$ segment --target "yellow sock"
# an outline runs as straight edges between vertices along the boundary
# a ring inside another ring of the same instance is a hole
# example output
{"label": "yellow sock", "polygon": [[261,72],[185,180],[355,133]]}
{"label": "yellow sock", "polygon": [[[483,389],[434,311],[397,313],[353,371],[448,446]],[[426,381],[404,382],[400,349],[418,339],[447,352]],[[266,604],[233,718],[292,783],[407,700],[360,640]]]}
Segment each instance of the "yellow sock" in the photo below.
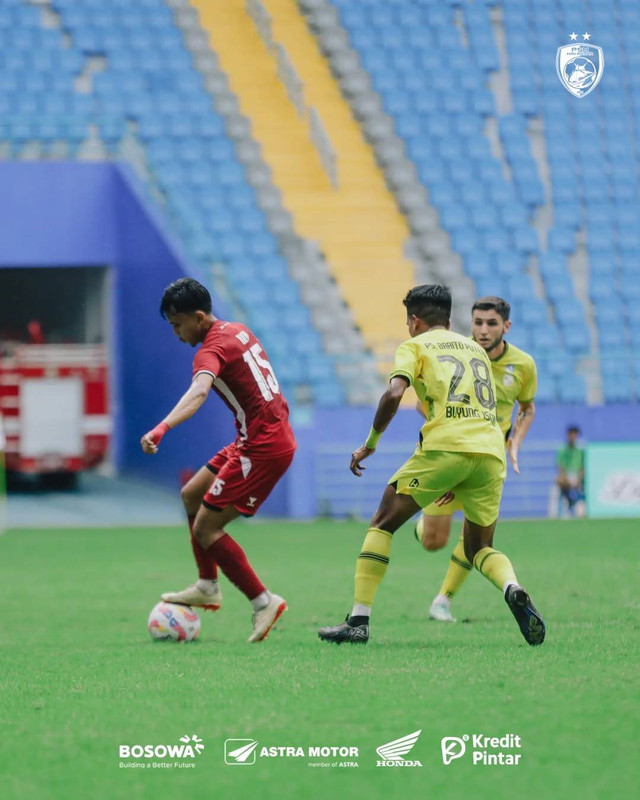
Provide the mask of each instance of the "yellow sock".
{"label": "yellow sock", "polygon": [[463,537],[461,536],[450,557],[449,566],[439,593],[451,599],[455,595],[470,573],[472,566],[468,561],[464,552]]}
{"label": "yellow sock", "polygon": [[511,563],[507,556],[491,547],[485,547],[477,552],[474,558],[474,567],[485,577],[493,583],[496,587],[502,591],[507,583],[517,583],[517,579]]}
{"label": "yellow sock", "polygon": [[392,538],[392,534],[377,528],[370,528],[367,532],[361,551],[356,563],[355,584],[355,593],[354,602],[359,605],[372,606],[378,587],[386,572],[389,560]]}
{"label": "yellow sock", "polygon": [[414,529],[414,534],[417,540],[422,544],[422,539],[424,528],[424,516],[421,512],[419,518]]}

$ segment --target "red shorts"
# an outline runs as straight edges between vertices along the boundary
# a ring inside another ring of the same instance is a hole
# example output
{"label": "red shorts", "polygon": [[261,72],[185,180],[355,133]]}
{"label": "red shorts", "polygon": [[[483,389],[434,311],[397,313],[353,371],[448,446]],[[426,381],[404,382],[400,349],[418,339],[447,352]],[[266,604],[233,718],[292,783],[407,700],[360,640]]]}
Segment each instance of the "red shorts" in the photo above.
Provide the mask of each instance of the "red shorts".
{"label": "red shorts", "polygon": [[209,490],[203,498],[203,505],[212,510],[220,510],[225,507],[232,506],[245,516],[253,516],[292,463],[295,451],[271,457],[255,458],[238,449],[235,443],[225,447],[208,462],[207,466],[216,476]]}

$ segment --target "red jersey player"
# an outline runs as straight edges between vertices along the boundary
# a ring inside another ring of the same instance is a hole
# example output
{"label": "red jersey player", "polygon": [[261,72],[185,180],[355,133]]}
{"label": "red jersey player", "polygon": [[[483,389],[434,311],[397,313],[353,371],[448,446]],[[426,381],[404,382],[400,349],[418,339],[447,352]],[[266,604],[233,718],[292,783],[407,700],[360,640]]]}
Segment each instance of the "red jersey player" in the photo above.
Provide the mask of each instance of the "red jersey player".
{"label": "red jersey player", "polygon": [[141,438],[144,453],[155,454],[162,438],[167,432],[195,414],[213,388],[236,417],[237,440],[216,454],[182,489],[182,500],[188,517],[192,546],[199,573],[199,581],[181,592],[162,594],[163,601],[217,610],[221,607],[222,597],[217,578],[217,567],[248,598],[253,608],[253,630],[248,642],[262,641],[287,607],[284,599],[268,591],[253,570],[242,548],[225,530],[225,526],[239,516],[253,516],[292,462],[296,444],[288,419],[288,406],[280,391],[278,382],[260,342],[244,325],[220,320],[213,315],[210,294],[203,285],[190,278],[182,278],[169,285],[163,293],[160,310],[180,340],[192,346],[202,345],[194,357],[192,385],[164,420]]}

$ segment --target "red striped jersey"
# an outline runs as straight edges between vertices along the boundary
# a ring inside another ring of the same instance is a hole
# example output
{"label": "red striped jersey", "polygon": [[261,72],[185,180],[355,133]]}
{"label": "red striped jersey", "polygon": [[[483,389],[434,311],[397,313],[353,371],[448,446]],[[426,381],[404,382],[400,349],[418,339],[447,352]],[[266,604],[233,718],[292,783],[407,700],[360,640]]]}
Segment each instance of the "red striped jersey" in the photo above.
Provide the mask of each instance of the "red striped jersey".
{"label": "red striped jersey", "polygon": [[239,447],[252,451],[261,450],[267,455],[292,451],[296,445],[294,435],[289,422],[289,407],[280,390],[280,386],[262,345],[253,333],[242,324],[219,320],[215,320],[194,358],[193,367],[193,378],[202,373],[210,374],[213,379],[213,388],[234,415],[238,435],[236,442]]}

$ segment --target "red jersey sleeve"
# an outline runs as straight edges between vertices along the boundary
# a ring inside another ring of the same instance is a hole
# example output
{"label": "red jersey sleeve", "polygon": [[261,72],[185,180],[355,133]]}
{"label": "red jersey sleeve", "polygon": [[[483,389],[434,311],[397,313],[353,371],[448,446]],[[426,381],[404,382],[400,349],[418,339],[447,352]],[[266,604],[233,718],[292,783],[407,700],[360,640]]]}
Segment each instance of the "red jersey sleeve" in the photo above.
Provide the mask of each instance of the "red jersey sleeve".
{"label": "red jersey sleeve", "polygon": [[199,349],[194,358],[192,378],[195,378],[197,374],[202,373],[210,374],[214,379],[218,377],[224,365],[224,357],[222,353],[210,347],[203,346]]}

